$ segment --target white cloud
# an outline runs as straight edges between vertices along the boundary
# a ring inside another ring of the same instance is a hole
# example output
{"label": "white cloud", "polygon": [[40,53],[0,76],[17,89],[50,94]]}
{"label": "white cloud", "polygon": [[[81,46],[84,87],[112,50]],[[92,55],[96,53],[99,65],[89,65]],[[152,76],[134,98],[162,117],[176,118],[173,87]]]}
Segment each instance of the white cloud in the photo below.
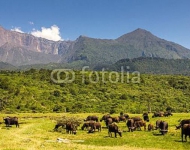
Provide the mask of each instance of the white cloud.
{"label": "white cloud", "polygon": [[30,25],[34,25],[34,22],[30,21],[29,22]]}
{"label": "white cloud", "polygon": [[10,30],[12,31],[16,31],[17,32],[24,33],[21,29],[20,27],[14,27],[14,28]]}
{"label": "white cloud", "polygon": [[42,31],[36,30],[34,30],[30,33],[34,36],[44,38],[49,40],[56,41],[63,40],[61,37],[60,33],[59,29],[60,30],[58,26],[54,25],[49,28],[42,27],[41,30]]}

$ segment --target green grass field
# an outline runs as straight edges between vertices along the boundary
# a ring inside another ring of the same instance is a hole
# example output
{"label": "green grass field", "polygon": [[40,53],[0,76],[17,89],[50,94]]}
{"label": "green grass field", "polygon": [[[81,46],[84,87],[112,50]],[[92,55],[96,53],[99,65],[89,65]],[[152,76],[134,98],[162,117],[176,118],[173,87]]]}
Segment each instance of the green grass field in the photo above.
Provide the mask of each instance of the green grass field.
{"label": "green grass field", "polygon": [[[150,132],[142,130],[142,131],[127,132],[128,130],[126,126],[126,123],[122,122],[118,123],[121,130],[123,130],[123,137],[112,138],[108,137],[108,133],[106,128],[103,128],[101,132],[97,132],[89,134],[84,130],[83,132],[79,127],[76,135],[67,134],[64,129],[62,132],[54,132],[53,129],[56,123],[54,119],[55,117],[68,116],[76,116],[82,118],[86,118],[87,116],[93,114],[69,114],[53,113],[51,114],[25,113],[23,114],[0,114],[0,122],[3,122],[3,118],[7,116],[15,116],[19,117],[20,128],[16,128],[15,125],[9,128],[5,127],[4,123],[0,124],[0,149],[3,150],[38,150],[103,150],[112,150],[116,149],[127,150],[143,150],[145,149],[152,150],[171,149],[176,150],[190,149],[190,140],[188,137],[188,142],[181,143],[180,130],[175,130],[175,125],[179,124],[178,120],[180,119],[190,118],[190,114],[186,113],[178,113],[174,114],[174,116],[158,118],[151,118],[152,115],[150,113],[150,122],[154,124],[159,119],[167,121],[169,124],[169,130],[168,134],[164,136],[160,135],[159,131],[155,130]],[[68,143],[60,142],[56,142],[57,138],[67,139]],[[101,118],[104,114],[94,114]],[[142,116],[137,114],[130,114],[130,116]],[[105,127],[104,121],[101,126]],[[111,116],[118,116],[118,114],[114,114],[116,115]]]}

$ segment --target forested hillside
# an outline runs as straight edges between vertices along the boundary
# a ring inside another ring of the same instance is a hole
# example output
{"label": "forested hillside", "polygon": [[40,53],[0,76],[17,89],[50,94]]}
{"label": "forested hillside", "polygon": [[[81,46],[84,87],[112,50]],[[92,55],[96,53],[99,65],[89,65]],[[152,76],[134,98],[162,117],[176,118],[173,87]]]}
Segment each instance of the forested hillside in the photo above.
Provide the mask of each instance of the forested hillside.
{"label": "forested hillside", "polygon": [[[75,71],[75,80],[71,83],[66,83],[56,84],[50,79],[51,70],[47,70],[43,69],[39,70],[32,69],[28,71],[22,72],[1,71],[0,76],[0,108],[2,112],[12,113],[13,112],[90,112],[104,112],[117,113],[121,112],[140,113],[144,111],[148,111],[148,107],[153,111],[171,109],[175,112],[186,112],[190,107],[189,96],[190,98],[190,77],[186,76],[162,75],[152,75],[140,74],[139,83],[134,83],[132,79],[136,76],[133,72],[129,74],[129,72],[123,74],[119,73],[118,80],[115,79],[114,73],[108,72],[96,72],[96,74],[89,71],[81,75],[81,71]],[[91,81],[96,81],[97,76],[99,77],[96,83]],[[110,81],[118,81],[112,84]],[[109,80],[111,76],[112,80]]]}
{"label": "forested hillside", "polygon": [[123,59],[115,63],[115,65],[112,65],[112,69],[118,70],[118,72],[121,68],[121,66],[127,66],[129,67],[131,71],[138,71],[142,73],[151,74],[171,74],[186,75],[190,75],[190,60],[188,59],[170,59],[158,58],[142,57],[138,57],[140,58],[128,59]]}

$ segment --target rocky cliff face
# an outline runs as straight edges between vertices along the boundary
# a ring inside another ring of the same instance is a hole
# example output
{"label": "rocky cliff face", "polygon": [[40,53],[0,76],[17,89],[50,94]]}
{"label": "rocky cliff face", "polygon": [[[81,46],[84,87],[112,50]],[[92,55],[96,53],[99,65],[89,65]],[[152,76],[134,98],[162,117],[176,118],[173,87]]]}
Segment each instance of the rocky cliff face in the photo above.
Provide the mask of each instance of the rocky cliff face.
{"label": "rocky cliff face", "polygon": [[71,41],[58,41],[58,42],[47,40],[48,39],[39,38],[29,34],[16,32],[14,31],[10,31],[5,29],[0,26],[0,61],[10,63],[14,65],[22,65],[31,64],[56,62],[57,63],[61,62],[61,56],[63,56],[68,53],[68,50],[70,46],[71,46],[73,42]]}
{"label": "rocky cliff face", "polygon": [[59,54],[64,53],[64,50],[68,48],[72,42],[66,41],[60,41],[56,42],[41,38],[39,38],[29,34],[21,33],[13,31],[6,30],[0,26],[0,47],[6,43],[10,43],[13,45],[17,45],[15,46],[26,48],[24,49],[30,50],[36,52],[41,52],[47,54],[52,54],[56,55]]}

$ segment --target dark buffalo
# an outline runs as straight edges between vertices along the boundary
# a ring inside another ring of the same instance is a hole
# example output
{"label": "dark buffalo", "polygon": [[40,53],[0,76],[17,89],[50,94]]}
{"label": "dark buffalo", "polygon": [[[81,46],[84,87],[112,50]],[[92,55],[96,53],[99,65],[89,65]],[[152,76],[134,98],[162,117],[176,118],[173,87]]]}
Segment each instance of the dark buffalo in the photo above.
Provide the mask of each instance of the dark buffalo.
{"label": "dark buffalo", "polygon": [[157,120],[156,123],[155,129],[157,129],[155,130],[159,129],[160,124],[161,120]]}
{"label": "dark buffalo", "polygon": [[145,121],[149,122],[149,118],[148,113],[143,113],[143,117],[144,121]]}
{"label": "dark buffalo", "polygon": [[129,119],[129,115],[127,114],[122,115],[127,119]]}
{"label": "dark buffalo", "polygon": [[117,132],[121,138],[122,137],[122,133],[119,129],[116,123],[113,123],[109,125],[108,128],[108,136],[112,137],[112,132],[116,133],[115,134],[115,137],[117,137]]}
{"label": "dark buffalo", "polygon": [[144,130],[146,130],[146,122],[142,120],[140,121],[135,121],[134,124],[135,130],[136,128],[140,130],[141,130],[141,127],[144,127]]}
{"label": "dark buffalo", "polygon": [[148,131],[154,130],[154,128],[153,124],[148,124]]}
{"label": "dark buffalo", "polygon": [[168,131],[168,123],[164,121],[161,121],[159,125],[160,131],[162,135],[166,134]]}
{"label": "dark buffalo", "polygon": [[121,121],[125,122],[126,120],[127,119],[123,116],[117,116],[119,117],[119,121]]}
{"label": "dark buffalo", "polygon": [[163,117],[164,116],[164,112],[154,112],[153,116],[152,117],[152,118],[157,117]]}
{"label": "dark buffalo", "polygon": [[139,121],[141,121],[143,119],[137,116],[130,118],[134,120],[134,122]]}
{"label": "dark buffalo", "polygon": [[164,115],[165,117],[172,116],[174,115],[169,111],[165,112],[164,111]]}
{"label": "dark buffalo", "polygon": [[99,122],[94,122],[92,126],[91,124],[91,127],[88,132],[91,133],[95,132],[97,128],[98,132],[101,132],[101,123]]}
{"label": "dark buffalo", "polygon": [[86,129],[93,128],[95,121],[89,120],[91,121],[84,122],[83,126],[81,128],[83,131],[86,127]]}
{"label": "dark buffalo", "polygon": [[181,128],[184,124],[190,124],[190,119],[183,119],[185,120],[181,120],[179,125],[177,127],[176,125],[176,130]]}
{"label": "dark buffalo", "polygon": [[134,120],[132,119],[128,119],[127,123],[126,124],[128,128],[128,132],[131,132],[129,131],[133,132],[135,128],[134,124]]}
{"label": "dark buffalo", "polygon": [[183,141],[183,135],[185,135],[185,141],[187,141],[187,137],[188,135],[190,139],[190,124],[183,124],[181,132],[182,143]]}
{"label": "dark buffalo", "polygon": [[92,120],[98,122],[98,117],[94,115],[92,116],[88,116],[85,120],[85,121],[89,121]]}
{"label": "dark buffalo", "polygon": [[16,125],[16,127],[19,127],[18,118],[16,117],[5,117],[7,118],[3,118],[5,122],[6,126],[6,127],[10,127],[10,125]]}
{"label": "dark buffalo", "polygon": [[66,132],[72,134],[76,134],[77,133],[76,129],[77,129],[76,125],[70,122],[67,122],[66,125]]}
{"label": "dark buffalo", "polygon": [[65,124],[63,123],[57,123],[54,128],[54,131],[57,131],[59,127],[60,127],[64,128],[65,126]]}
{"label": "dark buffalo", "polygon": [[113,122],[119,123],[119,119],[120,121],[119,117],[111,117]]}
{"label": "dark buffalo", "polygon": [[113,123],[113,121],[111,117],[110,117],[106,119],[105,124],[106,122],[106,127],[109,127],[107,126]]}
{"label": "dark buffalo", "polygon": [[106,114],[108,115],[102,115],[104,116],[100,119],[101,123],[104,119],[105,122],[107,118],[111,117],[110,114]]}

